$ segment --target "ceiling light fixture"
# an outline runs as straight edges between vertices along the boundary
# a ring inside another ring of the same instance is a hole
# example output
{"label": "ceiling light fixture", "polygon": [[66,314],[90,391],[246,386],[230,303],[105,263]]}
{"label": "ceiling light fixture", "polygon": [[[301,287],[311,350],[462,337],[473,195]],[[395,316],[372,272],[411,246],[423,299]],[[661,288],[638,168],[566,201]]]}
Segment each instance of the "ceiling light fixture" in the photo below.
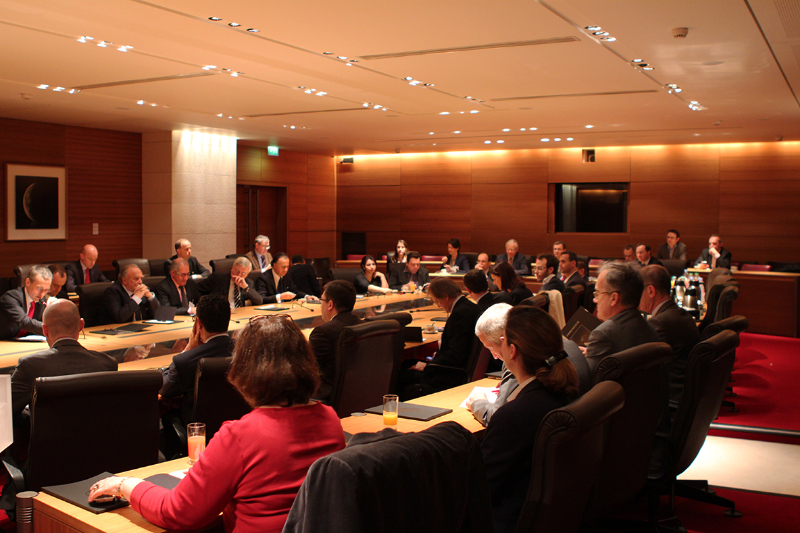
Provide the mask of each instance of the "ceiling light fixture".
{"label": "ceiling light fixture", "polygon": [[571,137],[569,137],[565,139],[568,141],[573,141],[573,138]]}
{"label": "ceiling light fixture", "polygon": [[635,63],[639,63],[643,62],[643,60],[639,58],[635,59],[634,58],[631,62]]}
{"label": "ceiling light fixture", "polygon": [[46,84],[41,84],[35,88],[40,89],[42,89],[43,90],[48,88],[50,86]]}
{"label": "ceiling light fixture", "polygon": [[241,26],[241,24],[234,22],[232,22],[228,24],[230,27],[237,27]]}
{"label": "ceiling light fixture", "polygon": [[501,144],[505,143],[504,142],[504,140],[497,140],[496,143]]}
{"label": "ceiling light fixture", "polygon": [[232,72],[231,75],[233,77],[237,77],[242,73],[238,72]]}
{"label": "ceiling light fixture", "polygon": [[462,132],[458,130],[453,132],[455,133],[453,134],[459,134]]}
{"label": "ceiling light fixture", "polygon": [[529,128],[530,131],[535,131],[539,128],[533,127]]}
{"label": "ceiling light fixture", "polygon": [[510,128],[505,128],[501,131],[506,132],[510,132]]}
{"label": "ceiling light fixture", "polygon": [[451,113],[444,111],[446,112],[441,112],[438,114],[443,115],[448,115]]}
{"label": "ceiling light fixture", "polygon": [[103,48],[107,47],[107,44],[113,44],[111,43],[106,41],[102,41],[96,45],[99,47],[103,47]]}
{"label": "ceiling light fixture", "polygon": [[247,32],[254,33],[258,33],[261,31],[255,28],[249,28],[248,27]]}
{"label": "ceiling light fixture", "polygon": [[74,88],[69,91],[69,94],[73,94],[80,93],[80,89],[74,89]]}
{"label": "ceiling light fixture", "polygon": [[207,18],[212,21],[221,21],[222,19],[218,17],[214,16]]}
{"label": "ceiling light fixture", "polygon": [[145,101],[144,100],[140,100],[136,102],[138,106],[139,105],[144,105]]}
{"label": "ceiling light fixture", "polygon": [[655,67],[649,66],[645,67],[643,67],[643,70],[647,71],[651,71],[654,70]]}
{"label": "ceiling light fixture", "polygon": [[333,55],[333,52],[331,52],[325,51],[327,52],[323,52],[323,55]]}
{"label": "ceiling light fixture", "polygon": [[402,78],[406,81],[410,81],[414,79],[415,78],[411,77],[407,76],[408,77]]}
{"label": "ceiling light fixture", "polygon": [[520,128],[520,131],[526,131],[526,128]]}
{"label": "ceiling light fixture", "polygon": [[592,25],[590,26],[586,26],[585,29],[589,31],[598,31],[602,29],[600,26]]}
{"label": "ceiling light fixture", "polygon": [[66,89],[63,87],[58,86],[58,87],[53,88],[53,91],[58,92],[64,91]]}
{"label": "ceiling light fixture", "polygon": [[543,138],[542,137],[541,142],[548,142],[551,140],[548,138]]}
{"label": "ceiling light fixture", "polygon": [[157,104],[155,103],[150,103],[149,105],[152,107],[157,107]]}
{"label": "ceiling light fixture", "polygon": [[585,128],[590,129],[595,127],[592,125],[586,125]]}
{"label": "ceiling light fixture", "polygon": [[223,117],[223,113],[219,113],[218,115],[217,113],[217,117]]}
{"label": "ceiling light fixture", "polygon": [[601,41],[612,42],[616,41],[616,38],[614,37],[608,36],[606,37],[601,37]]}
{"label": "ceiling light fixture", "polygon": [[556,142],[560,142],[561,140],[561,138],[554,138],[553,140]]}
{"label": "ceiling light fixture", "polygon": [[429,135],[434,135],[434,132],[429,132]]}
{"label": "ceiling light fixture", "polygon": [[608,36],[609,34],[608,32],[602,31],[597,31],[593,32],[593,35],[600,36]]}
{"label": "ceiling light fixture", "polygon": [[492,141],[491,140],[488,140],[484,141],[484,144],[491,144]]}
{"label": "ceiling light fixture", "polygon": [[337,56],[337,59],[343,60],[347,60],[349,58],[346,56]]}
{"label": "ceiling light fixture", "polygon": [[205,66],[201,68],[204,70],[213,70],[217,68],[217,66],[213,65],[205,65]]}
{"label": "ceiling light fixture", "polygon": [[471,109],[470,114],[476,114],[480,112],[477,110],[472,110]]}

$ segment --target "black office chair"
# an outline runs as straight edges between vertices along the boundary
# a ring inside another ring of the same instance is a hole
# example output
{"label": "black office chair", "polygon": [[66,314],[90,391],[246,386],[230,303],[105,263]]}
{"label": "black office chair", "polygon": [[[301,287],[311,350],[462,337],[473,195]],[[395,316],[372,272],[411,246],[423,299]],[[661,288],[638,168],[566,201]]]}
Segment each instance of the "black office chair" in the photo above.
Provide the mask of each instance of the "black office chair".
{"label": "black office chair", "polygon": [[463,252],[461,252],[461,254],[467,257],[470,269],[474,269],[477,263],[479,253]]}
{"label": "black office chair", "polygon": [[399,322],[402,327],[408,326],[413,320],[413,318],[411,314],[407,312],[394,312],[363,318],[364,322],[368,322],[382,320],[395,320]]}
{"label": "black office chair", "polygon": [[390,393],[394,387],[392,380],[396,378],[399,361],[396,361],[396,345],[403,342],[402,328],[396,320],[377,320],[343,328],[337,341],[334,377],[330,400],[330,404],[342,418],[381,403],[383,395]]}
{"label": "black office chair", "polygon": [[732,314],[732,310],[733,302],[738,298],[739,290],[738,284],[736,285],[726,285],[721,292],[717,306],[714,322],[718,322],[729,318]]}
{"label": "black office chair", "polygon": [[541,293],[525,299],[518,305],[537,307],[547,311],[549,306],[549,295],[545,292]]}
{"label": "black office chair", "polygon": [[588,282],[584,294],[584,307],[588,312],[593,314],[596,308],[596,304],[594,301],[594,295],[596,284],[595,282]]}
{"label": "black office chair", "polygon": [[143,277],[151,276],[150,264],[149,260],[142,258],[126,258],[124,259],[116,259],[112,261],[112,265],[115,269],[116,273],[116,279],[118,280],[122,268],[129,264],[135,264],[142,272]]}
{"label": "black office chair", "polygon": [[148,259],[150,267],[150,276],[167,276],[168,274],[170,261],[166,259]]}
{"label": "black office chair", "polygon": [[[747,318],[741,315],[737,315],[711,324],[703,330],[701,337],[701,342],[708,340],[722,331],[728,330],[733,331],[738,335],[746,331],[749,326],[749,322]],[[729,412],[738,412],[739,410],[732,400],[726,399],[722,401],[722,405],[728,407]],[[729,376],[729,384],[726,388],[726,392],[733,396],[737,396],[730,384],[735,382],[732,376]],[[735,351],[734,353],[734,366],[735,364]]]}
{"label": "black office chair", "polygon": [[354,284],[356,276],[362,272],[361,268],[347,267],[338,267],[330,269],[329,275],[328,277],[332,280],[342,279],[350,282]]}
{"label": "black office chair", "polygon": [[584,287],[581,285],[572,285],[574,286],[567,287],[564,292],[564,297],[563,304],[565,321],[568,321],[581,305],[584,299]]}
{"label": "black office chair", "polygon": [[330,270],[330,257],[323,257],[321,258],[306,258],[306,263],[314,265],[313,266],[317,277],[322,287],[332,279],[328,278]]}
{"label": "black office chair", "polygon": [[485,348],[477,336],[474,336],[470,354],[465,368],[461,368],[433,363],[427,363],[431,368],[435,368],[447,371],[458,376],[460,384],[465,384],[483,378],[489,363],[492,357],[488,349]]}
{"label": "black office chair", "polygon": [[661,259],[660,261],[666,269],[667,269],[671,276],[680,277],[683,273],[689,266],[691,263],[691,261],[675,259]]}
{"label": "black office chair", "polygon": [[227,259],[235,259],[239,257],[243,257],[247,254],[241,254],[235,253],[233,254],[228,254],[224,257]]}
{"label": "black office chair", "polygon": [[698,327],[702,335],[706,327],[717,321],[717,317],[720,298],[723,291],[726,287],[731,286],[739,287],[739,283],[733,278],[727,275],[721,274],[715,280],[706,294],[706,313]]}
{"label": "black office chair", "polygon": [[20,287],[24,285],[24,281],[27,277],[31,268],[36,265],[47,266],[55,264],[58,264],[64,267],[70,263],[72,263],[68,261],[49,261],[51,262],[46,262],[31,264],[18,265],[14,267],[13,271],[16,277],[17,281],[17,287]]}
{"label": "black office chair", "polygon": [[605,443],[605,422],[623,407],[625,396],[622,386],[612,381],[606,381],[598,384],[585,394],[563,408],[554,410],[547,414],[539,425],[533,452],[532,473],[526,499],[516,529],[516,533],[560,531],[578,531],[595,482],[599,474]]}
{"label": "black office chair", "polygon": [[107,288],[113,284],[110,282],[99,282],[88,284],[80,285],[75,289],[79,298],[79,313],[85,322],[85,326],[89,327],[108,324],[110,321],[106,316],[103,303],[103,296]]}
{"label": "black office chair", "polygon": [[21,470],[7,458],[3,460],[18,492],[25,490],[39,490],[44,486],[75,482],[94,476],[103,471],[120,472],[153,464],[158,461],[159,427],[159,413],[158,392],[162,384],[161,373],[155,370],[102,372],[54,377],[37,378],[30,407],[31,415],[30,441],[27,462]]}
{"label": "black office chair", "polygon": [[212,269],[212,273],[229,273],[234,263],[235,258],[226,258],[222,259],[214,259],[209,261],[209,265],[210,265]]}
{"label": "black office chair", "polygon": [[159,283],[165,279],[165,276],[147,276],[142,278],[142,283],[149,288],[151,292],[155,290],[155,288]]}
{"label": "black office chair", "polygon": [[192,414],[190,418],[192,422],[202,422],[206,424],[206,437],[209,441],[225,421],[238,420],[253,409],[227,380],[227,375],[231,365],[232,357],[220,357],[218,358],[204,358],[200,360],[197,367]]}

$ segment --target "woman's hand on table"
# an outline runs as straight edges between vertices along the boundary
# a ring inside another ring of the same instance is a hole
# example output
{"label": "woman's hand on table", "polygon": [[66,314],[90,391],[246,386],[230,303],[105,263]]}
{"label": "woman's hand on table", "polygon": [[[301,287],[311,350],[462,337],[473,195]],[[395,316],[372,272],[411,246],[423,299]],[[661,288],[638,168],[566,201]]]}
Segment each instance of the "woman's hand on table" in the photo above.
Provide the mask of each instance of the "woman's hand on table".
{"label": "woman's hand on table", "polygon": [[134,487],[143,481],[137,478],[127,477],[111,476],[95,483],[90,489],[88,499],[89,502],[93,502],[104,496],[109,496],[129,499]]}

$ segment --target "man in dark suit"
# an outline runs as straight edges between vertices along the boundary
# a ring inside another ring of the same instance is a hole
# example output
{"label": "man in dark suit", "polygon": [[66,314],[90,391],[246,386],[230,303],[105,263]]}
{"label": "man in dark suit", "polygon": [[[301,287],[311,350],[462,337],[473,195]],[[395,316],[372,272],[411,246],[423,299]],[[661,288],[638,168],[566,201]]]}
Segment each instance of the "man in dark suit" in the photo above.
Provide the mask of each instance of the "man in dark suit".
{"label": "man in dark suit", "polygon": [[663,266],[662,263],[651,255],[651,249],[649,245],[644,243],[640,243],[636,245],[636,256],[639,263],[642,267],[650,265],[656,265]]}
{"label": "man in dark suit", "polygon": [[309,338],[310,345],[319,365],[321,377],[319,388],[314,397],[319,400],[328,401],[331,395],[335,369],[335,357],[338,338],[343,328],[362,323],[352,312],[356,299],[356,291],[354,286],[351,282],[344,280],[335,280],[326,284],[321,299],[321,312],[324,324],[314,328]]}
{"label": "man in dark suit", "polygon": [[96,263],[98,256],[98,252],[95,246],[88,244],[83,247],[79,261],[68,264],[65,268],[67,274],[66,289],[67,292],[75,292],[78,286],[90,283],[110,281],[104,275]]}
{"label": "man in dark suit", "polygon": [[480,316],[490,307],[495,304],[500,302],[497,295],[488,292],[488,284],[482,270],[477,269],[467,271],[463,278],[464,285],[470,298],[475,301],[478,311],[478,316]]}
{"label": "man in dark suit", "polygon": [[498,289],[494,282],[492,277],[490,274],[491,264],[487,253],[480,253],[477,258],[476,269],[480,270],[483,273],[487,280],[489,291],[497,291]]}
{"label": "man in dark suit", "polygon": [[641,270],[644,287],[640,302],[639,309],[651,315],[648,323],[653,326],[661,341],[671,345],[673,352],[673,358],[669,366],[670,382],[670,400],[679,401],[682,396],[684,379],[688,358],[691,351],[700,341],[700,334],[692,315],[685,310],[680,308],[670,297],[670,274],[664,267],[653,265],[645,267]]}
{"label": "man in dark suit", "polygon": [[52,274],[48,268],[40,265],[35,265],[30,270],[23,286],[8,291],[0,297],[0,341],[30,334],[42,335],[42,315],[46,305],[42,300],[50,289]]}
{"label": "man in dark suit", "polygon": [[59,299],[57,298],[66,299],[68,296],[64,286],[66,286],[67,274],[65,268],[60,264],[50,264],[48,267],[52,274],[50,289],[43,299],[46,304],[52,300],[50,299]]}
{"label": "man in dark suit", "polygon": [[197,282],[197,288],[200,295],[212,294],[218,294],[225,297],[231,307],[245,307],[249,301],[254,306],[262,304],[262,297],[256,290],[252,281],[247,278],[251,270],[251,262],[245,257],[237,257],[234,262],[229,273],[215,273]]}
{"label": "man in dark suit", "polygon": [[410,290],[410,284],[414,283],[417,289],[424,288],[430,281],[429,273],[425,267],[421,265],[421,256],[417,251],[407,252],[405,265],[402,269],[399,265],[392,269],[389,281],[389,288],[405,292]]}
{"label": "man in dark suit", "polygon": [[245,255],[251,262],[253,271],[258,270],[262,273],[271,268],[273,256],[269,253],[270,245],[270,241],[268,237],[264,235],[258,235],[255,239],[254,250],[249,252]]}
{"label": "man in dark suit", "polygon": [[176,254],[171,257],[170,260],[174,260],[177,258],[181,258],[187,261],[189,266],[191,276],[196,277],[206,277],[209,275],[209,271],[199,262],[197,258],[192,255],[192,247],[191,242],[186,239],[179,239],[175,244]]}
{"label": "man in dark suit", "polygon": [[292,280],[299,290],[307,294],[312,294],[318,298],[323,294],[313,266],[306,263],[303,255],[294,255],[292,258],[292,265],[289,271],[289,276]]}
{"label": "man in dark suit", "polygon": [[667,259],[686,260],[687,252],[687,248],[685,244],[680,241],[680,232],[675,229],[670,229],[667,234],[666,242],[660,245],[656,257],[658,259]]}
{"label": "man in dark suit", "polygon": [[638,345],[651,342],[660,342],[656,332],[642,316],[638,309],[643,289],[643,283],[638,267],[629,262],[607,262],[601,268],[597,281],[594,301],[597,305],[597,317],[604,321],[590,334],[586,347],[581,349],[586,355],[592,375],[602,359],[607,356]]}
{"label": "man in dark suit", "polygon": [[[163,384],[160,394],[164,397],[172,397],[183,396],[183,415],[190,415],[193,399],[196,370],[200,359],[215,357],[230,357],[234,344],[232,338],[227,334],[231,312],[231,308],[226,298],[218,294],[209,294],[201,298],[197,304],[195,320],[188,344],[181,353],[174,356],[172,361],[163,374]],[[189,419],[182,416],[185,424]]]}
{"label": "man in dark suit", "polygon": [[558,259],[552,254],[541,254],[537,257],[536,266],[536,273],[537,280],[543,284],[541,291],[545,291],[554,290],[559,291],[563,295],[565,287],[564,282],[559,279],[556,275],[556,271],[558,267]]}
{"label": "man in dark suit", "polygon": [[194,314],[195,306],[200,297],[199,293],[194,282],[190,277],[190,269],[187,261],[181,258],[176,258],[171,262],[169,270],[169,275],[156,286],[154,291],[160,306],[171,306],[177,308],[176,315],[189,315]]}
{"label": "man in dark suit", "polygon": [[307,294],[296,286],[293,281],[291,276],[288,275],[290,266],[290,259],[286,253],[280,252],[273,257],[272,268],[263,273],[256,279],[255,286],[264,303],[277,303],[290,301],[296,298],[305,298],[313,301],[317,300],[316,296]]}
{"label": "man in dark suit", "polygon": [[571,251],[566,250],[561,253],[559,260],[560,271],[562,275],[562,280],[566,288],[578,285],[582,286],[585,290],[586,286],[586,282],[582,275],[579,272],[577,266],[577,255]]}
{"label": "man in dark suit", "polygon": [[18,417],[30,402],[36,378],[117,370],[118,362],[108,355],[83,348],[77,340],[83,327],[83,321],[75,304],[67,300],[59,299],[47,306],[43,318],[43,332],[51,348],[20,358],[11,379],[13,414]]}
{"label": "man in dark suit", "polygon": [[713,234],[709,239],[709,247],[703,251],[696,261],[694,266],[701,268],[731,268],[732,253],[723,247],[719,235]]}
{"label": "man in dark suit", "polygon": [[155,309],[160,305],[155,296],[142,281],[142,271],[135,264],[128,264],[121,269],[119,281],[109,286],[105,291],[103,299],[104,311],[108,319],[113,323],[123,323],[142,320],[149,320],[155,318]]}
{"label": "man in dark suit", "polygon": [[463,373],[432,365],[439,365],[463,369],[465,370],[471,354],[473,345],[476,340],[475,333],[475,325],[479,317],[477,305],[471,302],[463,296],[460,289],[451,278],[436,278],[429,286],[428,293],[436,305],[449,314],[441,339],[440,347],[431,361],[431,365],[421,361],[402,371],[398,380],[398,389],[404,398],[408,399],[421,395],[429,394],[450,388],[463,382],[464,377]]}
{"label": "man in dark suit", "polygon": [[519,247],[518,242],[514,239],[510,239],[505,243],[506,253],[498,256],[495,264],[502,262],[507,262],[511,264],[514,269],[517,276],[527,276],[531,273],[529,268],[523,255],[518,254]]}

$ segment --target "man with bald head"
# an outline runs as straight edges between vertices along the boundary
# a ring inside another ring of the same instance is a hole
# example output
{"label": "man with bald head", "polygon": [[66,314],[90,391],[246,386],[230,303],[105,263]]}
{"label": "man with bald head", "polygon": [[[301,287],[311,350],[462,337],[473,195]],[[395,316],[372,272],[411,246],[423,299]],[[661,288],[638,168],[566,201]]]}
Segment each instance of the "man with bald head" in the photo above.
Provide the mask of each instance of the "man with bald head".
{"label": "man with bald head", "polygon": [[190,274],[193,277],[206,277],[209,275],[209,271],[199,262],[197,258],[192,255],[192,243],[186,239],[179,239],[175,244],[176,254],[171,257],[170,260],[174,260],[177,258],[181,258],[187,261],[189,266]]}
{"label": "man with bald head", "polygon": [[11,379],[13,412],[15,416],[20,414],[31,399],[36,378],[116,370],[119,364],[110,356],[83,348],[78,341],[84,323],[75,304],[67,300],[59,299],[47,306],[44,312],[42,328],[50,349],[45,350],[20,358]]}
{"label": "man with bald head", "polygon": [[68,264],[65,268],[67,273],[66,292],[75,292],[77,287],[81,285],[92,283],[109,281],[104,275],[96,263],[98,258],[98,251],[94,245],[88,244],[83,247],[79,261]]}
{"label": "man with bald head", "polygon": [[34,265],[29,271],[28,275],[22,287],[8,291],[0,297],[0,341],[16,337],[22,337],[29,334],[42,335],[42,315],[45,307],[44,300],[51,286],[52,274],[48,268],[40,265]]}
{"label": "man with bald head", "polygon": [[142,272],[135,264],[127,264],[122,268],[118,281],[107,288],[104,294],[103,301],[105,315],[106,319],[112,323],[124,323],[134,321],[154,319],[155,315],[155,309],[160,305],[155,296],[142,281],[143,277]]}

